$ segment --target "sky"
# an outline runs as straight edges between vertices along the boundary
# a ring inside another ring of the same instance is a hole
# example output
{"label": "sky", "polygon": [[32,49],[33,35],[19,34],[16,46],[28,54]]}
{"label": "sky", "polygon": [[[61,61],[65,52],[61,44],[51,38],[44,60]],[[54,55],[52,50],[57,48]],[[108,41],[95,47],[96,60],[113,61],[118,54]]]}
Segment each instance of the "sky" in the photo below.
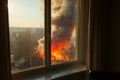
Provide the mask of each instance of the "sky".
{"label": "sky", "polygon": [[8,0],[8,4],[9,18],[9,26],[12,27],[44,27],[44,10],[43,12],[44,8],[43,10],[44,3],[41,2],[43,1],[37,0]]}

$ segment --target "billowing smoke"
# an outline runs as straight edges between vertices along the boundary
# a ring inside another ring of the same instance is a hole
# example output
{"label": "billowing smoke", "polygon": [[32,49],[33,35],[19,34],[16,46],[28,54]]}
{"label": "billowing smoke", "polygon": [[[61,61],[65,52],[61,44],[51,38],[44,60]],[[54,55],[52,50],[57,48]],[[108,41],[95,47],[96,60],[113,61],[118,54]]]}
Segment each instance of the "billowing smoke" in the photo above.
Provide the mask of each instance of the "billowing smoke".
{"label": "billowing smoke", "polygon": [[[76,27],[75,22],[75,1],[77,0],[52,0],[51,19],[51,52],[52,56],[51,54],[52,61],[55,60],[62,61],[61,59],[65,59],[63,61],[68,61],[72,58],[75,53],[75,52],[73,53],[75,45],[74,44],[73,36],[75,33],[73,35],[73,31],[75,32]],[[39,41],[39,45],[38,49],[40,53],[40,58],[41,56],[44,60],[43,56],[44,54],[43,50],[44,46],[43,47],[44,41],[44,39],[40,39]]]}
{"label": "billowing smoke", "polygon": [[74,19],[75,17],[75,10],[74,12],[75,8],[74,10],[75,6],[75,0],[52,0],[54,4],[52,8],[52,16],[53,14],[52,19],[52,29],[55,29],[53,30],[52,31],[52,44],[56,45],[57,48],[57,43],[60,44],[58,43],[62,44],[60,43],[70,42],[70,41],[72,34],[73,29],[74,31],[75,25]]}

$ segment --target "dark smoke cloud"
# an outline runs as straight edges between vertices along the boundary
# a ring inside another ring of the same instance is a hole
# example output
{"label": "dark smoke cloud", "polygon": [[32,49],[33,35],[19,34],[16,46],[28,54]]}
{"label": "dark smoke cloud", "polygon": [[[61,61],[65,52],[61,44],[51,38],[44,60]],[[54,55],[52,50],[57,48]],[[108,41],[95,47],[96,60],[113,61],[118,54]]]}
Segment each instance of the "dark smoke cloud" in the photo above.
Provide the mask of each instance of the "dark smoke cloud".
{"label": "dark smoke cloud", "polygon": [[[56,30],[52,32],[52,43],[56,43],[57,46],[57,43],[61,43],[66,41],[69,42],[70,42],[71,36],[72,36],[72,32],[75,27],[74,19],[75,15],[74,17],[75,13],[75,8],[74,10],[75,6],[75,0],[63,0],[62,4],[58,6],[57,5],[59,4],[56,4],[56,6],[60,8],[57,8],[55,12],[57,12],[55,13],[60,15],[56,17],[52,17],[52,25],[55,25],[56,26]],[[52,14],[54,14],[53,12]]]}
{"label": "dark smoke cloud", "polygon": [[[52,26],[51,24],[52,32],[51,31],[52,38],[51,43],[52,47],[56,48],[59,47],[60,44],[64,44],[68,43],[66,44],[70,46],[68,48],[67,50],[63,48],[61,48],[61,52],[63,52],[67,54],[67,56],[68,54],[70,58],[73,58],[74,54],[75,56],[74,51],[75,50],[74,47],[75,49],[74,45],[74,41],[72,42],[71,43],[72,39],[72,35],[73,37],[72,33],[75,28],[76,24],[75,26],[75,1],[77,0],[51,0],[52,2],[52,13],[50,13],[56,15],[54,16],[50,15],[53,16],[50,18],[52,18],[51,22]],[[44,39],[45,38],[39,40],[38,52],[39,50],[39,53],[41,49],[44,48]]]}

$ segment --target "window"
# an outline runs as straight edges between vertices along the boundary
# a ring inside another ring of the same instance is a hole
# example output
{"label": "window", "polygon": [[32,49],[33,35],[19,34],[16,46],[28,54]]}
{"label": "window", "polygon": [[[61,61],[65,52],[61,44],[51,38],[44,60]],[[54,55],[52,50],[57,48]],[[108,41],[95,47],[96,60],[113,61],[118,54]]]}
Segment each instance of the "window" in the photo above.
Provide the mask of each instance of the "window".
{"label": "window", "polygon": [[[22,70],[38,66],[40,67],[44,67],[45,65],[44,60],[45,56],[41,55],[40,56],[39,51],[43,52],[44,50],[45,49],[41,49],[44,45],[44,1],[34,0],[8,0],[9,16],[9,23],[10,41],[10,46],[11,60],[11,64],[12,72],[18,72]],[[40,49],[38,48],[39,46],[40,48]],[[42,56],[42,58],[40,57]]]}
{"label": "window", "polygon": [[[12,0],[8,0],[9,14],[9,21],[10,41],[10,46],[11,58],[11,62],[12,72],[18,71],[29,68],[38,66],[40,67],[41,66],[45,67],[45,58],[48,58],[44,56],[46,55],[45,50],[45,43],[44,39],[45,39],[44,31],[45,27],[44,22],[44,1],[41,0],[40,2],[36,0],[35,1],[31,0],[27,1],[28,0],[15,0],[17,1]],[[65,63],[75,61],[77,60],[77,39],[76,37],[78,32],[76,29],[78,28],[77,21],[77,16],[74,16],[78,14],[77,12],[78,7],[77,0],[51,0],[51,26],[52,27],[48,29],[51,29],[51,40],[49,39],[51,41],[50,48],[51,48],[51,52],[49,52],[51,56],[50,61],[52,65],[63,63]],[[48,26],[49,28],[50,26],[50,25]]]}
{"label": "window", "polygon": [[[12,75],[16,74],[25,73],[30,71],[34,72],[33,70],[43,69],[43,72],[46,68],[47,70],[52,67],[54,67],[55,68],[62,65],[66,66],[78,63],[79,61],[79,64],[84,64],[85,60],[84,56],[85,54],[83,56],[84,51],[82,50],[84,46],[83,45],[84,38],[88,37],[85,35],[83,38],[83,34],[84,30],[83,27],[78,27],[80,26],[84,26],[83,21],[84,16],[82,17],[79,15],[84,15],[79,12],[83,10],[80,10],[81,1],[75,0],[51,0],[51,4],[50,5],[50,0],[45,0],[45,2],[43,3],[36,0],[37,1],[29,0],[28,2],[24,0],[15,0],[17,1],[8,0],[9,14],[9,27],[10,43],[11,65]],[[45,22],[40,24],[40,18],[39,17],[43,18],[41,19],[43,22],[45,18]],[[39,6],[43,6],[43,5],[46,7],[41,10]],[[36,8],[33,7],[37,7],[38,12],[35,12]],[[13,11],[12,10],[18,10],[16,11],[11,12]],[[37,24],[37,19],[38,21],[39,24]],[[20,4],[15,4],[13,3],[18,3]],[[79,20],[79,16],[80,17],[81,20]],[[83,30],[83,32],[80,31]],[[44,14],[45,11],[45,16]],[[81,21],[80,23],[78,22]]]}
{"label": "window", "polygon": [[77,60],[77,44],[76,46],[77,40],[76,38],[77,34],[77,30],[76,30],[78,26],[77,25],[77,21],[78,21],[76,16],[74,15],[77,15],[78,4],[76,3],[79,1],[75,0],[51,0],[51,64],[53,65],[55,64],[68,62],[72,61]]}

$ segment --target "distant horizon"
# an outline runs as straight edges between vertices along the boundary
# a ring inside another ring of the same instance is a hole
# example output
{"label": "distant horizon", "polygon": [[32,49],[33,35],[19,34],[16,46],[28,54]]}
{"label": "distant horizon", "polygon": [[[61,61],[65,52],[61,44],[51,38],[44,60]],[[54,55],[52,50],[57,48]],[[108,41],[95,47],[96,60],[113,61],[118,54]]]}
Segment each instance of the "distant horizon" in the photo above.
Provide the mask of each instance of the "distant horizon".
{"label": "distant horizon", "polygon": [[20,27],[16,26],[15,27],[13,26],[8,27],[11,28],[43,28],[44,30],[44,27],[22,27],[18,26]]}

